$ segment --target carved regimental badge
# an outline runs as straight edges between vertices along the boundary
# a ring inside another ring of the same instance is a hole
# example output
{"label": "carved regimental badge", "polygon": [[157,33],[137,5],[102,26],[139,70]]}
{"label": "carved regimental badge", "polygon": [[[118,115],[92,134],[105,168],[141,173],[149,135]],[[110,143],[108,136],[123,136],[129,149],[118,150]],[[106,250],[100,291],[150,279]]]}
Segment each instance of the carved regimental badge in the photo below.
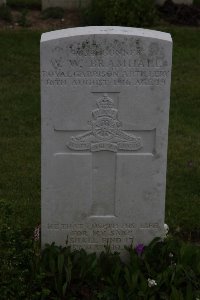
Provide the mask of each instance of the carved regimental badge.
{"label": "carved regimental badge", "polygon": [[142,147],[142,143],[141,138],[130,134],[128,134],[121,129],[121,123],[118,119],[118,110],[113,107],[114,102],[106,93],[102,97],[97,100],[97,104],[98,108],[92,111],[92,119],[88,122],[91,126],[91,130],[86,132],[86,133],[71,137],[67,147],[73,150],[80,151],[89,150],[93,152],[98,151],[111,151],[116,152],[119,150],[134,151],[138,150]]}

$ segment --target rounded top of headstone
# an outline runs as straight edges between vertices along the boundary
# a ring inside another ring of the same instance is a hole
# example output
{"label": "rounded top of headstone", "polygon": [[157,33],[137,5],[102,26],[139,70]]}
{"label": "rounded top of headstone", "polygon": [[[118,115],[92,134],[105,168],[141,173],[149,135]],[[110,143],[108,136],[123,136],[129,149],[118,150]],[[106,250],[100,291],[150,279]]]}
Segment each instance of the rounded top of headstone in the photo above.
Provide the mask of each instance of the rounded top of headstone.
{"label": "rounded top of headstone", "polygon": [[167,41],[172,42],[171,35],[168,33],[153,30],[138,28],[127,27],[111,26],[90,26],[88,27],[80,27],[65,29],[52,31],[50,32],[43,33],[41,37],[41,42],[45,42],[57,39],[59,39],[76,36],[89,35],[95,34],[96,35],[116,35],[124,35],[131,36],[129,35],[141,37],[158,39]]}

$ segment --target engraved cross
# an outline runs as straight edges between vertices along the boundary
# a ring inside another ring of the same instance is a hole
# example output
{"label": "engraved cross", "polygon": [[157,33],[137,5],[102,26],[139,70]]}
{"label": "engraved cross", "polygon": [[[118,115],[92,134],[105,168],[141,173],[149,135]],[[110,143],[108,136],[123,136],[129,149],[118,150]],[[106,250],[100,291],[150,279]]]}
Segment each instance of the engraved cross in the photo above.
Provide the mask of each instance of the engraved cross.
{"label": "engraved cross", "polygon": [[[92,156],[92,203],[90,213],[90,217],[113,217],[117,216],[115,203],[117,162],[117,153],[137,152],[142,150],[144,147],[143,142],[143,138],[135,134],[122,130],[122,124],[118,118],[118,110],[114,106],[114,101],[105,93],[96,101],[97,108],[91,111],[92,117],[88,122],[90,125],[90,130],[78,135],[71,136],[67,146],[70,150],[78,152],[91,152]],[[143,131],[143,136],[146,137],[154,135],[155,130],[151,130],[147,131]]]}

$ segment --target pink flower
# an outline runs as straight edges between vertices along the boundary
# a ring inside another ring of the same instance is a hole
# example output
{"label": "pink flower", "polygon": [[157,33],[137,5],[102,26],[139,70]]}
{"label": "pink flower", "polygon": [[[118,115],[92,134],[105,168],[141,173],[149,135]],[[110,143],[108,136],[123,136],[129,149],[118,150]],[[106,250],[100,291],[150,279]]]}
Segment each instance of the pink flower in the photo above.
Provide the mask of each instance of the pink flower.
{"label": "pink flower", "polygon": [[138,255],[141,255],[144,250],[144,245],[143,244],[139,244],[135,247],[135,251],[136,251]]}

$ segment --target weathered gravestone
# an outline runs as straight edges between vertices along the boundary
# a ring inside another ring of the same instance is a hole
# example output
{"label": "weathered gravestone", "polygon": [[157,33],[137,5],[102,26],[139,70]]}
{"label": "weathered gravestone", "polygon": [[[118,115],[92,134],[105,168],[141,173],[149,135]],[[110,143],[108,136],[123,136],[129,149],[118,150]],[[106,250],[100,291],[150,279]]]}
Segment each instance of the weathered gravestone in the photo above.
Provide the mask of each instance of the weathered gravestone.
{"label": "weathered gravestone", "polygon": [[42,123],[42,244],[54,242],[64,245],[67,239],[73,249],[84,248],[89,251],[101,251],[108,242],[112,250],[123,251],[124,245],[147,243],[157,236],[162,235],[164,223],[167,151],[171,64],[172,42],[169,34],[156,31],[118,27],[87,27],[62,30],[42,34],[41,45]]}
{"label": "weathered gravestone", "polygon": [[[42,9],[46,9],[50,7],[60,7],[68,9],[77,9],[85,7],[89,5],[91,1],[92,0],[42,0]],[[191,5],[193,4],[193,0],[174,0],[172,1],[176,4],[184,4]],[[162,5],[167,1],[165,0],[156,0],[156,2],[158,5]],[[1,2],[2,1],[7,1],[5,0],[0,0],[0,4]]]}

